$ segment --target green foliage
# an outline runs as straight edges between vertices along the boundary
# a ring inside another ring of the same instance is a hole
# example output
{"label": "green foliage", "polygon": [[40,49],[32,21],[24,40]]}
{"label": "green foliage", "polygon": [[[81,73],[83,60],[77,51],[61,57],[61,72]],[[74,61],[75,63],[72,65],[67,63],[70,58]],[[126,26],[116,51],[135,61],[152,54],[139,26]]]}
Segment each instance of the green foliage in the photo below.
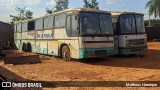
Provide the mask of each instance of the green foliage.
{"label": "green foliage", "polygon": [[84,8],[88,8],[99,9],[99,2],[98,4],[97,0],[83,0],[84,4],[83,6]]}
{"label": "green foliage", "polygon": [[147,26],[152,27],[160,27],[160,20],[151,19],[150,22],[150,26],[149,25],[149,20],[145,20],[145,25],[147,28]]}
{"label": "green foliage", "polygon": [[32,12],[28,10],[26,10],[26,7],[22,8],[16,7],[16,9],[15,9],[18,13],[18,15],[10,15],[11,21],[11,23],[10,21],[11,25],[13,25],[15,21],[25,20],[30,19],[34,18],[33,17],[33,12]]}
{"label": "green foliage", "polygon": [[[67,9],[68,9],[69,2],[67,1],[69,0],[53,0],[56,2],[56,6],[52,9],[48,9],[48,7],[46,10],[47,14],[52,14],[50,13],[61,11]],[[54,11],[54,9],[55,9],[55,10]]]}
{"label": "green foliage", "polygon": [[155,18],[159,17],[160,19],[160,0],[149,0],[146,5],[146,8],[148,8],[149,17],[150,16],[154,15]]}

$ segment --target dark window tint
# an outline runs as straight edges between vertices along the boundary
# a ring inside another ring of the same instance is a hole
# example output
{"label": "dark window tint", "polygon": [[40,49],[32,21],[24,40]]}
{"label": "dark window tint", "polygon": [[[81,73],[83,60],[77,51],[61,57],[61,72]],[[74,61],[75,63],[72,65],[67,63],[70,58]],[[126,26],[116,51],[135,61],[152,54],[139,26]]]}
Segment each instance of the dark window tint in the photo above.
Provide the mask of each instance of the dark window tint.
{"label": "dark window tint", "polygon": [[28,31],[34,30],[35,28],[35,21],[29,21],[28,24]]}
{"label": "dark window tint", "polygon": [[135,20],[134,15],[122,15],[120,19],[121,33],[124,34],[136,33],[135,22]]}
{"label": "dark window tint", "polygon": [[112,21],[111,15],[101,14],[99,15],[100,21],[100,25],[101,35],[106,35],[113,34]]}
{"label": "dark window tint", "polygon": [[81,35],[100,35],[99,22],[99,18],[98,14],[94,13],[81,13],[81,17],[80,20],[81,24],[80,25],[81,31]]}
{"label": "dark window tint", "polygon": [[118,22],[118,16],[113,16],[112,18],[112,22],[114,34],[118,34],[118,30],[117,28],[118,24],[117,26]]}

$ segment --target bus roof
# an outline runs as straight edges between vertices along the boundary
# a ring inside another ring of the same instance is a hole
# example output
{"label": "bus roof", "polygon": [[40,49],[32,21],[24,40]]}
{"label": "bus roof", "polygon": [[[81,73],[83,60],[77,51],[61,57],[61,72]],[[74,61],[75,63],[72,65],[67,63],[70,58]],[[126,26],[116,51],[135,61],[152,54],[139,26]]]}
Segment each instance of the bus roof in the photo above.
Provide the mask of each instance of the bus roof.
{"label": "bus roof", "polygon": [[116,11],[118,12],[111,11],[111,14],[114,15],[118,15],[131,14],[137,14],[144,15],[144,13],[132,12],[120,12]]}
{"label": "bus roof", "polygon": [[49,16],[58,14],[66,12],[70,12],[79,11],[77,12],[81,11],[92,12],[102,13],[111,14],[111,12],[100,10],[89,8],[71,8],[73,9],[68,9],[61,11],[50,14],[37,18],[25,20],[20,21],[16,21],[16,23],[14,24],[21,23],[34,20],[41,18],[44,18]]}

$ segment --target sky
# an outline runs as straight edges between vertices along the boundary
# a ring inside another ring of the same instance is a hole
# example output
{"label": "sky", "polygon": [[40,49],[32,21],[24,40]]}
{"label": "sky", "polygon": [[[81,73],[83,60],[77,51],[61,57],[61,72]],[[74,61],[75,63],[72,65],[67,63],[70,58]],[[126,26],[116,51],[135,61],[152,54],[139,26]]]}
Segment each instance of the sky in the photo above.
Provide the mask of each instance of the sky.
{"label": "sky", "polygon": [[[15,10],[16,7],[22,7],[20,8],[26,7],[26,8],[34,13],[33,16],[35,18],[40,17],[46,15],[46,9],[47,7],[51,9],[52,8],[56,5],[55,4],[54,0],[0,0],[0,21],[6,22],[10,22],[10,19],[12,19],[8,16],[13,15],[17,15],[17,12]],[[101,10],[110,11],[124,11],[135,12],[144,13],[145,15],[145,19],[147,19],[149,18],[146,8],[145,10],[145,6],[148,0],[96,0],[99,2],[99,6]],[[83,0],[69,0],[69,8],[74,8],[83,7]]]}

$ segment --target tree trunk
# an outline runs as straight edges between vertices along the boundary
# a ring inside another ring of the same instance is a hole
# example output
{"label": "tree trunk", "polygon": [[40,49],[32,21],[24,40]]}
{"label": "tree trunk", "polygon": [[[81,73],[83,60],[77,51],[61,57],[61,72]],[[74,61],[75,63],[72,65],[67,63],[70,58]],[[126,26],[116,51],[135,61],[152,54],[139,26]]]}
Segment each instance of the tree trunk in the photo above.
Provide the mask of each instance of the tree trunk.
{"label": "tree trunk", "polygon": [[150,27],[151,26],[150,15],[149,16],[149,22],[148,26]]}

